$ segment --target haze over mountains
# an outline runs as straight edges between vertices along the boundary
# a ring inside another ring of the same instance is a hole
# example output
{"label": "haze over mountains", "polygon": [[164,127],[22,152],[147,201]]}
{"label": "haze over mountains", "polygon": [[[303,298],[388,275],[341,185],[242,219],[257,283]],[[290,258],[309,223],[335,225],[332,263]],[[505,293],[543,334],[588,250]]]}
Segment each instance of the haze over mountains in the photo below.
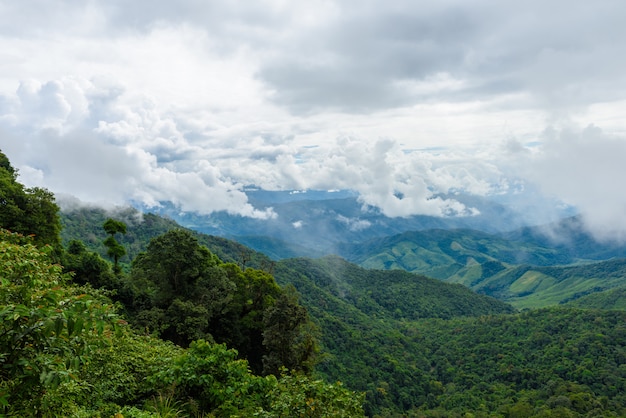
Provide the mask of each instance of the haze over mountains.
{"label": "haze over mountains", "polygon": [[238,216],[224,211],[207,215],[180,211],[177,207],[165,202],[155,212],[173,218],[182,225],[205,233],[228,237],[243,243],[276,259],[304,255],[339,254],[338,244],[364,242],[368,240],[410,231],[433,229],[451,229],[462,228],[494,233],[507,232],[527,226],[544,225],[574,214],[573,208],[537,196],[529,192],[513,196],[482,197],[470,195],[456,194],[453,198],[472,210],[467,215],[453,214],[447,217],[420,215],[401,217],[388,217],[377,208],[366,205],[356,192],[347,190],[335,191],[268,191],[255,189],[246,191],[249,201],[257,208],[272,211],[275,215],[268,219],[262,219]]}
{"label": "haze over mountains", "polygon": [[541,212],[541,208],[519,207],[525,196],[521,193],[517,203],[463,195],[453,196],[466,206],[474,208],[473,215],[440,217],[430,216],[388,217],[376,209],[363,204],[355,193],[350,191],[307,191],[275,192],[253,189],[247,191],[250,201],[257,207],[275,213],[271,219],[258,219],[221,212],[208,215],[180,212],[173,205],[163,204],[157,212],[181,225],[203,233],[232,239],[275,260],[298,257],[319,257],[337,255],[364,268],[388,270],[400,269],[453,283],[459,283],[479,293],[491,296],[519,307],[540,307],[571,302],[590,294],[608,291],[626,284],[624,279],[626,247],[621,241],[597,239],[571,207],[559,207],[556,202],[540,202],[545,205],[554,203],[553,210]]}

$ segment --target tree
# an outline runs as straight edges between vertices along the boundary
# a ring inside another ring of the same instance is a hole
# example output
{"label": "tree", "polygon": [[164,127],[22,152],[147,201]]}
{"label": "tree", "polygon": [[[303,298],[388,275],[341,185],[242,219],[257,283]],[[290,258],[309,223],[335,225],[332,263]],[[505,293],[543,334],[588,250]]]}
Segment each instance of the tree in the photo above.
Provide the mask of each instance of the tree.
{"label": "tree", "polygon": [[95,288],[104,288],[110,290],[117,290],[119,287],[119,280],[112,271],[110,264],[98,254],[88,250],[82,241],[73,240],[68,243],[68,246],[61,259],[65,272],[72,272],[74,282],[81,285],[89,283]]}
{"label": "tree", "polygon": [[267,354],[267,348],[263,345],[264,319],[265,312],[274,305],[282,290],[275,281],[273,276],[266,272],[252,268],[247,268],[244,272],[237,264],[227,263],[221,266],[227,271],[229,279],[235,284],[236,288],[228,308],[217,320],[212,322],[211,331],[216,341],[225,342],[230,347],[236,348],[241,356],[247,359],[252,370],[256,374],[263,374],[263,356]]}
{"label": "tree", "polygon": [[278,298],[275,304],[266,311],[264,319],[265,329],[263,333],[263,344],[269,353],[263,357],[264,373],[278,375],[282,367],[307,373],[311,372],[315,363],[315,358],[319,349],[317,341],[317,328],[309,319],[307,310],[298,303],[298,295],[296,289],[290,285],[283,289],[283,293]]}
{"label": "tree", "polygon": [[117,276],[121,273],[121,269],[119,266],[119,259],[126,254],[125,248],[116,240],[115,235],[118,233],[126,234],[126,225],[122,222],[108,218],[103,225],[103,230],[110,236],[105,239],[104,244],[107,248],[107,253],[114,261],[114,271]]}
{"label": "tree", "polygon": [[141,318],[143,326],[154,326],[153,316],[165,317],[167,322],[161,325],[162,337],[184,346],[199,338],[212,339],[209,324],[227,309],[235,290],[235,285],[229,278],[226,270],[222,268],[220,260],[205,247],[198,244],[197,239],[188,231],[177,228],[151,240],[145,253],[141,253],[133,262],[131,273],[131,283],[143,284],[139,292],[146,292],[151,304],[136,313],[135,318]]}
{"label": "tree", "polygon": [[68,286],[68,277],[62,274],[62,267],[53,263],[50,257],[51,247],[39,249],[31,243],[24,243],[19,235],[0,229],[0,405],[4,405],[11,416],[11,411],[27,412],[31,416],[41,416],[44,405],[43,399],[47,391],[70,379],[88,359],[92,348],[106,342],[107,338],[103,333],[106,328],[114,323],[115,316],[112,307],[101,300],[83,293],[82,289]]}
{"label": "tree", "polygon": [[17,181],[17,171],[11,165],[6,155],[0,152],[0,227],[25,235],[33,235],[35,244],[39,246],[50,245],[60,251],[60,235],[61,225],[58,213],[60,208],[55,204],[54,194],[42,188],[26,188]]}

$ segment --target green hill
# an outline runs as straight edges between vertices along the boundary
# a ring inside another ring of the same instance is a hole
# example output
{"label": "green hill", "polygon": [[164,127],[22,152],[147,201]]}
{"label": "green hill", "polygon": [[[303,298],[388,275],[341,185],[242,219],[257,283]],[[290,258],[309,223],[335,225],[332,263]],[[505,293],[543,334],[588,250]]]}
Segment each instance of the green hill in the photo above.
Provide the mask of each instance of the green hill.
{"label": "green hill", "polygon": [[565,303],[568,306],[572,306],[591,309],[603,309],[626,310],[626,286],[620,286],[620,287],[608,290],[591,293]]}
{"label": "green hill", "polygon": [[[424,318],[449,318],[463,316],[474,316],[514,312],[511,307],[495,299],[479,295],[461,285],[444,283],[438,280],[400,270],[389,271],[365,269],[336,256],[329,256],[318,259],[297,258],[280,261],[278,265],[300,273],[319,288],[349,303],[367,315],[382,318],[413,320]],[[289,276],[283,277],[282,269],[276,271],[277,280],[289,280]]]}
{"label": "green hill", "polygon": [[[120,261],[127,265],[141,252],[145,251],[151,239],[173,229],[183,228],[173,220],[155,214],[147,213],[142,213],[133,208],[118,208],[114,210],[106,210],[102,208],[85,207],[65,212],[61,212],[60,216],[63,227],[61,234],[62,241],[65,246],[72,240],[78,240],[84,242],[90,250],[94,251],[106,258],[107,254],[106,248],[103,243],[107,236],[102,227],[107,218],[112,218],[124,222],[127,226],[127,233],[119,236],[119,241],[126,249],[127,253]],[[247,263],[258,268],[264,268],[270,265],[271,261],[268,257],[234,241],[220,237],[203,234],[190,230],[198,239],[200,243],[208,248],[221,259],[226,262],[232,262],[242,265]]]}
{"label": "green hill", "polygon": [[498,235],[507,240],[537,246],[548,247],[557,251],[571,263],[577,260],[595,261],[626,257],[626,245],[622,242],[610,240],[598,240],[585,228],[584,221],[579,217],[573,216],[551,224],[532,227],[526,227]]}
{"label": "green hill", "polygon": [[[447,282],[460,283],[479,293],[492,296],[520,308],[551,306],[569,301],[590,293],[603,291],[626,283],[626,259],[617,259],[582,263],[580,259],[574,258],[571,251],[558,246],[549,247],[549,240],[530,242],[509,239],[498,236],[471,230],[430,230],[407,233],[370,241],[361,246],[353,244],[340,246],[340,253],[349,260],[367,268],[380,269],[401,269],[440,279]],[[576,256],[600,254],[597,245],[587,244],[591,252],[577,251]],[[532,237],[539,237],[537,231]],[[525,232],[530,237],[530,229]]]}
{"label": "green hill", "polygon": [[[322,359],[315,371],[327,381],[341,380],[350,389],[366,392],[366,415],[385,417],[401,416],[454,417],[470,414],[487,417],[514,416],[623,416],[626,390],[626,314],[618,311],[582,310],[569,308],[534,310],[518,314],[508,305],[493,298],[477,294],[457,283],[448,283],[398,269],[387,271],[365,269],[334,255],[318,259],[296,258],[273,262],[267,257],[230,240],[198,234],[199,240],[225,261],[271,270],[280,285],[293,284],[301,294],[301,301],[321,330]],[[451,278],[466,285],[481,286],[482,291],[518,302],[524,300],[531,306],[530,297],[550,288],[549,284],[568,283],[571,277],[610,276],[618,284],[623,266],[621,261],[565,267],[515,265],[507,263],[522,249],[537,260],[548,260],[554,254],[547,248],[534,255],[528,247],[506,248],[506,241],[491,243],[488,235],[479,236],[463,231],[453,231],[456,235],[437,231],[440,244],[428,243],[433,260],[438,257],[450,261]],[[146,245],[141,243],[158,230],[179,227],[154,215],[143,215],[149,222],[130,225],[128,234],[139,252]],[[574,294],[563,294],[553,300],[575,299],[581,303],[591,296],[583,297],[590,290],[581,285]],[[89,230],[95,235],[98,225]]]}
{"label": "green hill", "polygon": [[528,308],[548,306],[566,303],[595,292],[600,292],[626,284],[626,259],[616,259],[599,262],[569,266],[549,266],[539,267],[527,265],[510,267],[484,279],[471,287],[476,291],[483,294],[487,294],[510,303],[519,308]]}
{"label": "green hill", "polygon": [[450,230],[434,229],[432,230],[406,232],[398,235],[372,240],[362,244],[345,244],[339,247],[339,254],[348,260],[368,268],[382,268],[387,269],[398,268],[445,280],[455,271],[459,271],[468,266],[494,261],[511,264],[551,265],[569,263],[570,259],[564,257],[555,250],[548,247],[508,240],[494,235],[472,230]]}

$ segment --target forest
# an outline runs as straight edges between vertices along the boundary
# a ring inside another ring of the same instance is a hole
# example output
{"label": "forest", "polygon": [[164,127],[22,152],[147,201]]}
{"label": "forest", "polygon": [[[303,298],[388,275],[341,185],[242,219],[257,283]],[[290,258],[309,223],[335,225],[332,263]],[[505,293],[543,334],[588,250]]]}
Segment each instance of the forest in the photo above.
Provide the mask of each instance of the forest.
{"label": "forest", "polygon": [[[606,295],[614,302],[605,306],[598,294],[582,295],[569,303],[521,311],[494,297],[475,293],[466,286],[400,270],[387,271],[364,268],[337,256],[275,260],[233,241],[188,230],[166,218],[126,208],[111,212],[91,207],[61,213],[50,191],[23,187],[7,157],[0,153],[0,324],[0,413],[6,416],[147,417],[184,416],[335,417],[613,417],[626,416],[626,312],[621,309],[619,288]],[[545,274],[564,275],[568,270],[543,270]]]}
{"label": "forest", "polygon": [[52,194],[44,190],[23,188],[4,153],[0,157],[0,201],[2,205],[0,239],[0,412],[5,416],[77,417],[254,416],[363,416],[362,395],[349,390],[337,382],[329,383],[312,374],[318,352],[317,331],[293,286],[280,287],[268,272],[223,262],[188,231],[176,228],[150,241],[145,251],[135,256],[127,273],[119,262],[127,253],[116,237],[125,233],[126,224],[109,218],[101,226],[107,237],[103,241],[110,263],[75,239],[64,246],[61,241],[61,219]]}

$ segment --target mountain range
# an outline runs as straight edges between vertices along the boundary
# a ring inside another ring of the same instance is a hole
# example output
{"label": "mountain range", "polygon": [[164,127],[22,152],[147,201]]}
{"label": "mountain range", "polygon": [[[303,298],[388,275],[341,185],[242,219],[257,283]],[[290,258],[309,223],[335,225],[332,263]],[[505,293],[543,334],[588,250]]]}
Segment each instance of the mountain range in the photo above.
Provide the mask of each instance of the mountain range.
{"label": "mountain range", "polygon": [[[506,417],[540,404],[549,409],[562,408],[584,415],[597,408],[621,409],[621,388],[626,381],[614,366],[624,359],[622,313],[596,309],[601,308],[620,309],[624,307],[626,262],[623,258],[599,259],[603,255],[620,255],[620,247],[584,240],[585,233],[576,229],[576,218],[563,221],[585,245],[574,246],[551,242],[540,232],[546,227],[528,227],[500,234],[467,229],[426,229],[367,240],[361,243],[336,243],[337,255],[275,259],[231,239],[195,231],[199,241],[224,261],[271,272],[280,285],[295,285],[305,306],[320,329],[322,358],[315,370],[328,381],[343,380],[348,387],[365,393],[367,416],[403,416],[417,406],[438,415],[445,411],[497,411]],[[129,252],[122,261],[126,266],[155,236],[182,226],[172,219],[127,208],[112,212],[94,208],[63,212],[63,242],[78,238],[105,256],[103,222],[110,216],[127,223],[129,229],[119,240]],[[611,401],[603,405],[599,393],[609,394]],[[534,307],[562,305],[561,310]],[[516,308],[533,308],[520,315]],[[597,310],[583,313],[573,307]],[[596,363],[590,370],[585,366],[589,361]],[[548,388],[545,383],[552,378],[554,384]]]}
{"label": "mountain range", "polygon": [[572,214],[571,208],[554,205],[555,209],[548,214],[542,214],[538,211],[527,211],[516,202],[500,201],[494,198],[458,194],[436,196],[446,199],[453,199],[471,209],[471,215],[445,217],[420,215],[404,217],[389,217],[377,209],[363,204],[353,191],[268,191],[253,189],[247,192],[249,202],[255,207],[262,210],[271,208],[275,216],[270,219],[257,219],[221,212],[205,215],[181,211],[170,203],[164,203],[159,207],[149,209],[155,213],[171,218],[181,225],[207,234],[227,237],[242,243],[275,259],[287,258],[297,256],[318,256],[337,253],[337,245],[343,243],[360,243],[371,239],[385,237],[406,232],[434,229],[469,229],[492,233],[499,233],[556,220]]}
{"label": "mountain range", "polygon": [[[352,263],[368,269],[393,270],[399,269],[453,283],[460,283],[478,293],[498,298],[520,308],[547,306],[570,302],[589,294],[606,291],[622,285],[622,259],[626,257],[626,246],[621,243],[597,241],[584,227],[579,216],[571,216],[571,209],[560,210],[561,217],[549,223],[533,225],[538,216],[521,216],[515,206],[489,198],[459,195],[454,197],[465,205],[476,209],[476,215],[456,217],[413,216],[405,218],[391,218],[372,208],[365,207],[352,191],[338,191],[274,192],[252,189],[247,192],[251,203],[260,208],[272,208],[276,215],[273,219],[246,218],[224,212],[207,215],[181,212],[171,205],[163,204],[156,213],[172,225],[187,227],[202,234],[232,240],[267,257],[266,264],[289,258],[337,255]],[[132,224],[141,212],[134,208],[118,211],[118,216]],[[130,259],[140,251],[130,237],[125,237]],[[74,218],[84,216],[84,211],[74,212]],[[94,241],[95,234],[83,238]],[[101,243],[99,251],[104,254]]]}

